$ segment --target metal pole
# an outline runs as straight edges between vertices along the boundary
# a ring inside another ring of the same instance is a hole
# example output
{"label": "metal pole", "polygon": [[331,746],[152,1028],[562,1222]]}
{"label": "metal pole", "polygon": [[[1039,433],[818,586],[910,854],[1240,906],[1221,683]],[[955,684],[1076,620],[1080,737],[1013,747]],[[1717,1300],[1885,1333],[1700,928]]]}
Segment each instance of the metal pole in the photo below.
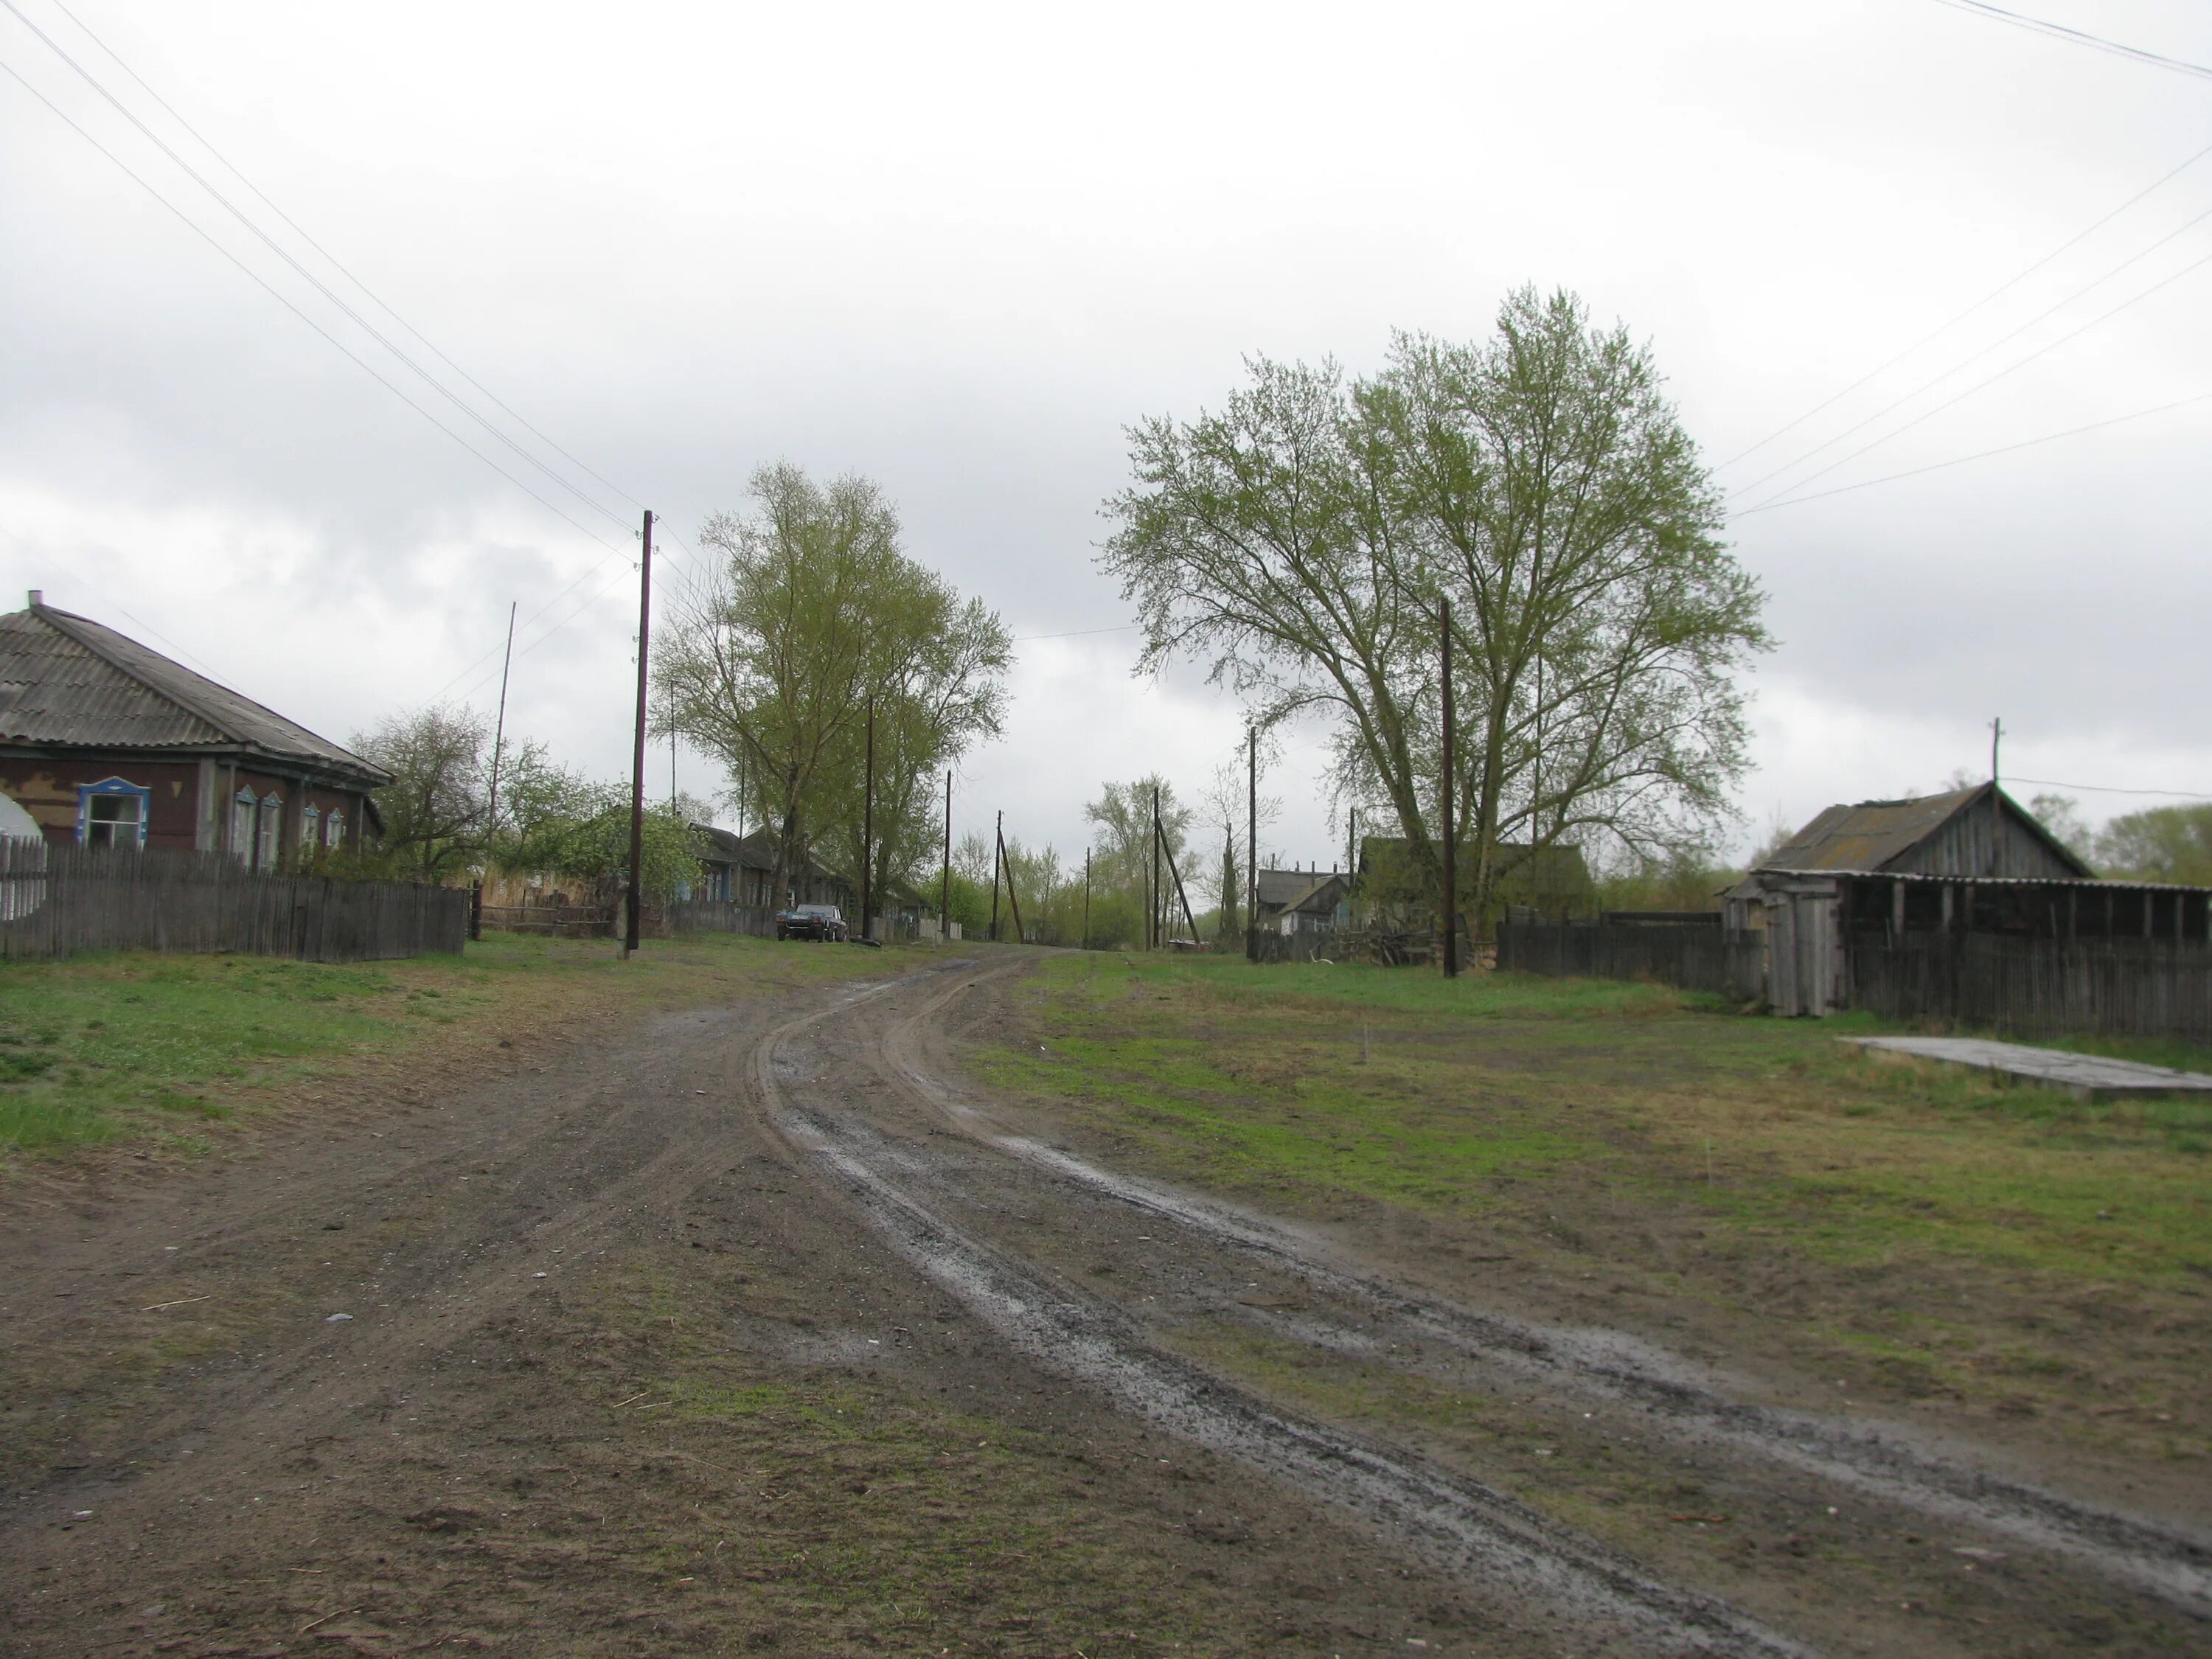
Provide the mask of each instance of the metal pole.
{"label": "metal pole", "polygon": [[1450,608],[1448,598],[1441,602],[1440,625],[1442,672],[1442,826],[1443,856],[1442,891],[1443,916],[1443,970],[1446,977],[1455,977],[1459,970],[1455,876],[1456,847],[1454,820],[1455,772],[1451,665]]}
{"label": "metal pole", "polygon": [[1003,811],[997,814],[994,833],[994,854],[989,937],[995,943],[999,937],[998,922],[1000,880],[1003,854]]}
{"label": "metal pole", "polygon": [[648,656],[652,538],[654,514],[647,509],[642,520],[639,630],[637,639],[637,681],[629,852],[629,875],[623,955],[625,959],[639,949],[641,938],[644,779],[648,685]]}
{"label": "metal pole", "polygon": [[860,916],[862,940],[872,939],[872,919],[873,744],[873,696],[870,693],[866,705],[864,775],[864,819],[860,878]]}
{"label": "metal pole", "polygon": [[946,774],[944,835],[944,858],[941,888],[940,913],[940,943],[949,937],[949,897],[952,773],[949,769]]}

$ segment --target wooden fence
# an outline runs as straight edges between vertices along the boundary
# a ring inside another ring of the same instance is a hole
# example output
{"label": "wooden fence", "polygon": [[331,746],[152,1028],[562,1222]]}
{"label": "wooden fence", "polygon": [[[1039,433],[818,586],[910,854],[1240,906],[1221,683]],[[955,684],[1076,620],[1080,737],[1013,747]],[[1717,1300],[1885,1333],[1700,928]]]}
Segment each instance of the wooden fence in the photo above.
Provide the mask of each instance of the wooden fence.
{"label": "wooden fence", "polygon": [[[609,903],[580,904],[483,905],[481,925],[487,930],[563,938],[614,938],[620,935],[624,912],[622,901]],[[722,933],[773,938],[775,911],[769,908],[708,900],[693,899],[646,904],[641,917],[641,934],[650,939],[696,933]]]}
{"label": "wooden fence", "polygon": [[1758,933],[1729,933],[1714,927],[1595,924],[1553,924],[1507,921],[1498,925],[1496,962],[1498,969],[1547,975],[1645,980],[1747,1000],[1765,994],[1765,943]]}
{"label": "wooden fence", "polygon": [[89,951],[142,950],[187,952],[234,952],[331,963],[461,953],[467,930],[469,895],[464,890],[403,883],[342,881],[322,877],[256,875],[223,854],[48,845],[41,842],[0,838],[0,960],[55,958]]}
{"label": "wooden fence", "polygon": [[1893,944],[1881,934],[1855,934],[1848,945],[1850,1005],[1902,1023],[1972,1028],[2028,1037],[2081,1033],[2166,1037],[2212,1045],[2212,950],[2196,941],[2103,940],[2072,943],[1968,934],[1911,936]]}

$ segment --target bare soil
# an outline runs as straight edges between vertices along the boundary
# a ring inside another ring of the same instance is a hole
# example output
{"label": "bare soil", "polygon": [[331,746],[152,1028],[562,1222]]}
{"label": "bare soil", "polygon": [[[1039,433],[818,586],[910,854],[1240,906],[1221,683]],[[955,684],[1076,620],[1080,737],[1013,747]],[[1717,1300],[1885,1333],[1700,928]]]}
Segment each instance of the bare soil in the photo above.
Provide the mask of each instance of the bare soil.
{"label": "bare soil", "polygon": [[2166,1492],[2128,1504],[2118,1480],[2041,1491],[2029,1458],[1799,1401],[1723,1364],[1755,1351],[1685,1356],[1476,1261],[1436,1262],[1433,1239],[1283,1222],[1134,1176],[1021,1099],[993,1097],[963,1079],[957,1042],[1006,1026],[1006,957],[611,1024],[588,1041],[410,1080],[332,1120],[272,1124],[244,1157],[181,1166],[98,1165],[76,1184],[17,1185],[0,1202],[0,1437],[9,1490],[0,1558],[0,1650],[13,1655],[396,1653],[445,1648],[523,1654],[1637,1654],[1667,1651],[2019,1655],[2212,1651],[2212,1553]]}

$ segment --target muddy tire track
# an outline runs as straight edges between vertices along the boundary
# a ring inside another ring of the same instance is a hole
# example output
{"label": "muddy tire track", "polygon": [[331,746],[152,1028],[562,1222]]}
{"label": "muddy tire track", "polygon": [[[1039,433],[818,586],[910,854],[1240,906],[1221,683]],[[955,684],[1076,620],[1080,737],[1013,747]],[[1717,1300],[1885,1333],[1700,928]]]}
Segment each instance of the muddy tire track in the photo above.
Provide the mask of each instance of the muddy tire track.
{"label": "muddy tire track", "polygon": [[[1806,1656],[1811,1650],[1711,1596],[1662,1583],[1631,1562],[1499,1491],[1374,1443],[1276,1411],[1195,1365],[1151,1346],[1116,1307],[975,1237],[929,1201],[911,1170],[914,1159],[844,1112],[799,1103],[808,1088],[786,1055],[787,1046],[830,1018],[927,976],[860,988],[836,1006],[793,1019],[768,1034],[757,1049],[752,1077],[772,1122],[795,1150],[835,1178],[914,1265],[1030,1360],[1098,1391],[1120,1407],[1195,1443],[1275,1476],[1352,1515],[1447,1571],[1512,1595],[1539,1597],[1577,1619],[1613,1626],[1641,1651],[1670,1650],[1735,1656]],[[935,1015],[971,981],[963,980],[902,1023],[885,1022],[874,1044]]]}
{"label": "muddy tire track", "polygon": [[[1886,1503],[2075,1559],[2102,1574],[2151,1593],[2199,1617],[2212,1616],[2212,1544],[2179,1528],[2096,1505],[1978,1467],[1959,1451],[1869,1421],[1750,1404],[1729,1396],[1703,1368],[1645,1340],[1615,1331],[1548,1326],[1440,1301],[1334,1259],[1323,1241],[1299,1229],[1152,1181],[1125,1176],[1007,1128],[925,1057],[926,1037],[952,1004],[985,983],[1023,970],[1020,963],[967,975],[882,1031],[878,1045],[880,1070],[951,1129],[1038,1170],[1291,1273],[1315,1290],[1392,1327],[1406,1348],[1428,1344],[1480,1364],[1640,1410],[1662,1423],[1668,1434],[1784,1466]],[[1387,1349],[1372,1331],[1309,1313],[1294,1321],[1232,1306],[1231,1312],[1295,1339],[1372,1358]]]}

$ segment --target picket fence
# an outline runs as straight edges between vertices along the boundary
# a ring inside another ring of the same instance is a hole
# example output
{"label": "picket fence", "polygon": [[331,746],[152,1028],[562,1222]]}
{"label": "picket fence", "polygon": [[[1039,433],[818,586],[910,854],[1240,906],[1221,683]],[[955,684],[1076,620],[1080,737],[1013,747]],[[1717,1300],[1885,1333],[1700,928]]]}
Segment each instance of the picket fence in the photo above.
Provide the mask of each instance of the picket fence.
{"label": "picket fence", "polygon": [[0,838],[0,960],[47,959],[94,951],[136,950],[185,952],[236,952],[331,963],[461,952],[467,932],[469,895],[464,890],[403,883],[346,881],[310,875],[254,874],[224,855],[180,851],[56,846],[27,839]]}

